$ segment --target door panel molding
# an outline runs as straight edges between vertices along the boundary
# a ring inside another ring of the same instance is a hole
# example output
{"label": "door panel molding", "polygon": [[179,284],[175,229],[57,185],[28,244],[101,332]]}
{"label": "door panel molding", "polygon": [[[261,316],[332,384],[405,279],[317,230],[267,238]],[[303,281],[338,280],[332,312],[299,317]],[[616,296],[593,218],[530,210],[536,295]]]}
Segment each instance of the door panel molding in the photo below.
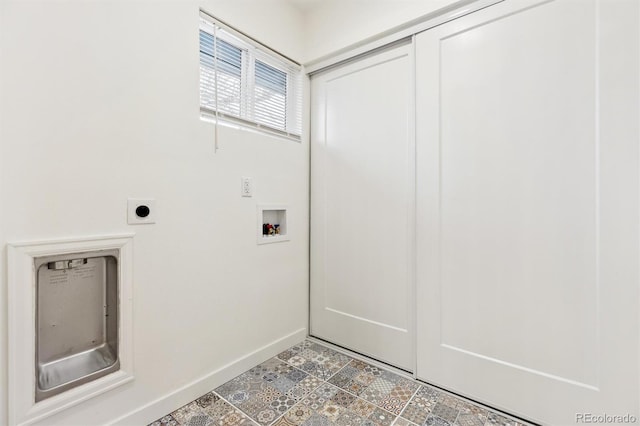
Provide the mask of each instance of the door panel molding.
{"label": "door panel molding", "polygon": [[527,373],[535,374],[546,378],[566,383],[572,385],[581,387],[596,392],[600,390],[598,387],[566,378],[547,373],[543,371],[537,370],[499,359],[490,357],[485,355],[442,343],[441,347],[452,351],[456,351],[466,355],[476,357],[482,360],[498,364],[510,368],[521,370]]}
{"label": "door panel molding", "polygon": [[311,334],[409,371],[414,371],[415,360],[412,295],[414,291],[413,250],[415,195],[415,151],[413,131],[413,48],[411,44],[403,44],[312,77],[311,176]]}
{"label": "door panel molding", "polygon": [[373,320],[343,312],[329,307],[325,307],[325,310],[332,312],[336,314],[345,316],[356,320],[361,321],[367,322],[378,326],[387,328],[401,332],[406,333],[410,331],[405,328],[396,327],[392,325],[379,322]]}

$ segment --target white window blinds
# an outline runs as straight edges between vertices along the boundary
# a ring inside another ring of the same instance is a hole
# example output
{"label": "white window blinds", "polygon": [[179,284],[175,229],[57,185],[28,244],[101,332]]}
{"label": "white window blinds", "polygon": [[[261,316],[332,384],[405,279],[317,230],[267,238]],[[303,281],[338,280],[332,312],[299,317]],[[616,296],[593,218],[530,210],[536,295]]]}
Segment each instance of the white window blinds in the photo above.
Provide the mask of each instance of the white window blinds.
{"label": "white window blinds", "polygon": [[301,75],[300,66],[277,55],[258,43],[215,22],[206,15],[202,14],[200,29],[200,106],[203,114],[223,120],[231,121],[241,125],[253,127],[280,134],[299,140],[301,132],[301,112],[302,106]]}

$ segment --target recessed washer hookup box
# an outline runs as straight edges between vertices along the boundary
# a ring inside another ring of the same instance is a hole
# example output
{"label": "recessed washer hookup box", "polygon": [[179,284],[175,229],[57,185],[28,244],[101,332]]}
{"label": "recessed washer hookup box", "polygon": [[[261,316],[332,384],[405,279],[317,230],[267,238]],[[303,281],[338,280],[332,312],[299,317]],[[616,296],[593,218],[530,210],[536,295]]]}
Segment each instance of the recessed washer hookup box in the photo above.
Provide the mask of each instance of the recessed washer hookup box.
{"label": "recessed washer hookup box", "polygon": [[113,372],[119,370],[118,348],[119,334],[118,315],[119,288],[118,277],[118,250],[101,250],[35,258],[36,284],[36,378],[35,401],[40,401]]}

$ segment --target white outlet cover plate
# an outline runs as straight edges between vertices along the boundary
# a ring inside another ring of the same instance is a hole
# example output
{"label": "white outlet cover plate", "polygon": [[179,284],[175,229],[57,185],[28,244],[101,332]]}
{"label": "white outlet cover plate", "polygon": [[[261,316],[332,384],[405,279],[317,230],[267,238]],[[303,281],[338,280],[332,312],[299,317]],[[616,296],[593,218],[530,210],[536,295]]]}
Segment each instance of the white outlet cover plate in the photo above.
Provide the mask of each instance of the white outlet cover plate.
{"label": "white outlet cover plate", "polygon": [[243,176],[241,179],[241,196],[244,197],[252,197],[253,193],[253,185],[252,178]]}
{"label": "white outlet cover plate", "polygon": [[[129,198],[127,208],[127,220],[128,224],[132,225],[147,224],[155,224],[157,215],[156,207],[156,203],[155,199],[137,199]],[[150,212],[148,216],[144,218],[140,217],[136,215],[136,208],[142,205],[149,207]]]}

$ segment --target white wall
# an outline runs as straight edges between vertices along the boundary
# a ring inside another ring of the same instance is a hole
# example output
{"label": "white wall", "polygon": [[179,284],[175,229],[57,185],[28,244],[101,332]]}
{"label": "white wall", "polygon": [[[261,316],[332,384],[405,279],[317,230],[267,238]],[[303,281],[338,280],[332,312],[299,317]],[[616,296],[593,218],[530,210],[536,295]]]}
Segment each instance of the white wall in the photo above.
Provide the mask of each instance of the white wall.
{"label": "white wall", "polygon": [[[134,232],[134,306],[135,382],[40,422],[49,425],[102,425],[153,401],[265,345],[307,326],[308,241],[308,145],[228,128],[220,128],[220,151],[213,153],[213,125],[200,121],[198,102],[198,8],[202,8],[296,60],[302,58],[302,21],[298,10],[281,0],[128,2],[98,1],[2,1],[0,12],[0,236],[3,260],[0,277],[0,424],[7,424],[7,290],[6,242]],[[256,203],[288,203],[290,242],[256,246]],[[126,225],[127,197],[154,197],[158,204],[158,224],[142,226]],[[240,176],[254,177],[254,198],[240,198]]]}
{"label": "white wall", "polygon": [[296,0],[301,3],[305,21],[305,39],[306,47],[303,58],[305,63],[312,61],[330,54],[336,51],[423,16],[436,11],[441,8],[459,2],[459,0],[326,0],[310,1]]}

